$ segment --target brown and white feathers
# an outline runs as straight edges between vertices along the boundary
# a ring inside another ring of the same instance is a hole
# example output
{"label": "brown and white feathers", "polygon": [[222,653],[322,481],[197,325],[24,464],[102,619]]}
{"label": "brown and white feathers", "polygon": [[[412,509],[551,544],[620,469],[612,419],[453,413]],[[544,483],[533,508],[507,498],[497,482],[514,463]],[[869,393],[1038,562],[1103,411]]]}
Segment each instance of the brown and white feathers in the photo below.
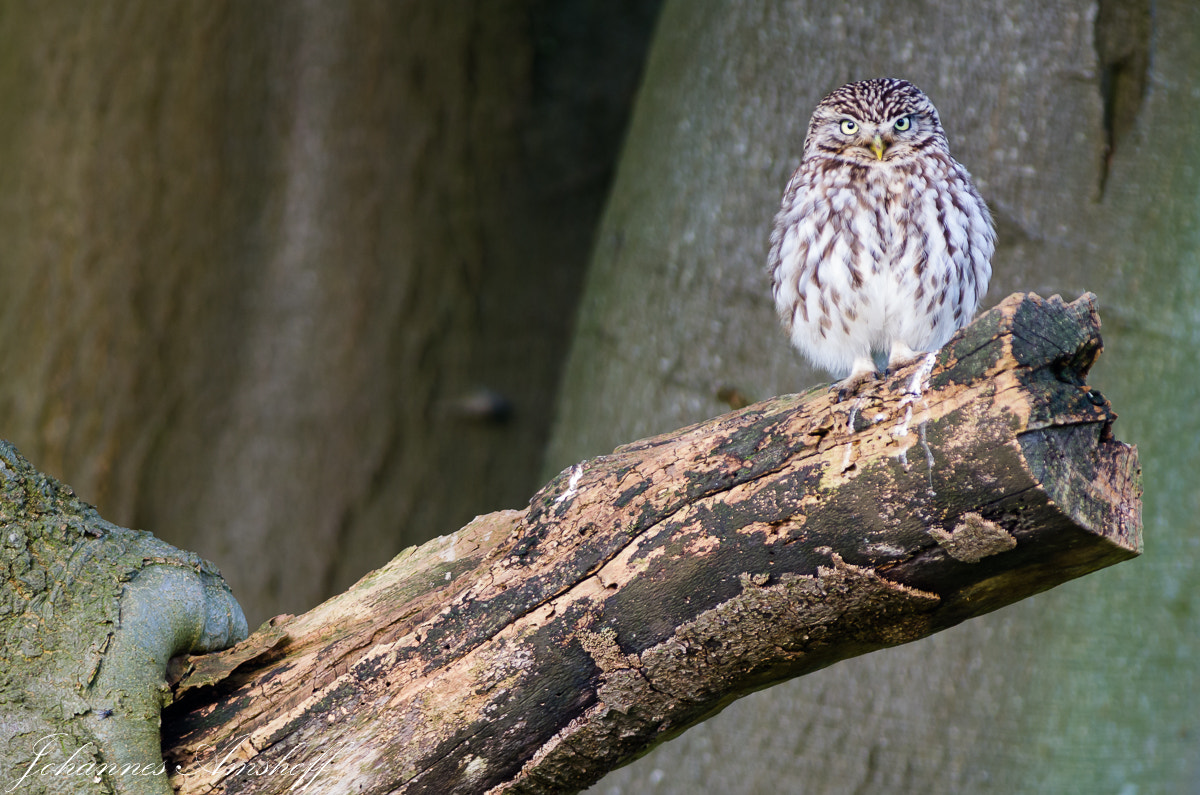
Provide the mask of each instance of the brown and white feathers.
{"label": "brown and white feathers", "polygon": [[858,383],[875,372],[872,351],[886,353],[890,367],[899,365],[919,352],[936,350],[973,317],[987,288],[995,242],[993,221],[968,172],[951,157],[937,111],[921,90],[905,80],[882,78],[847,84],[827,95],[816,108],[808,127],[800,166],[789,181],[770,238],[769,267],[777,312],[793,344],[816,365]]}

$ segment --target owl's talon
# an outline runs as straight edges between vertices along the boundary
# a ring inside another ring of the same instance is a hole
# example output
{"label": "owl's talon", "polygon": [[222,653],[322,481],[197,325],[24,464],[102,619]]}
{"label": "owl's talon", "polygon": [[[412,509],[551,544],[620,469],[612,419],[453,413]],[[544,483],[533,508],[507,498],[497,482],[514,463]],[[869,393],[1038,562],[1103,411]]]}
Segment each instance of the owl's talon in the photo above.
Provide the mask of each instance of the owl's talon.
{"label": "owl's talon", "polygon": [[895,340],[891,344],[888,362],[885,372],[889,378],[901,370],[918,361],[924,354],[914,350],[903,341]]}
{"label": "owl's talon", "polygon": [[885,369],[883,375],[884,379],[890,379],[914,361],[916,359],[890,364]]}
{"label": "owl's talon", "polygon": [[867,371],[863,372],[853,373],[848,377],[830,386],[831,391],[836,389],[836,393],[835,402],[840,403],[850,397],[856,396],[861,387],[868,381],[873,381],[877,379],[878,375],[875,371]]}

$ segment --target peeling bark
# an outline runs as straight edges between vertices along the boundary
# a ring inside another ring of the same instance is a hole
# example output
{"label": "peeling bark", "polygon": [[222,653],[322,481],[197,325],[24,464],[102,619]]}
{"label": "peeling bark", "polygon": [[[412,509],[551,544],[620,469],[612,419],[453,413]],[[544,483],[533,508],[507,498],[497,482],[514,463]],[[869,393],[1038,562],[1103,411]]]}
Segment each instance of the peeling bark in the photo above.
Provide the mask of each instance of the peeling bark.
{"label": "peeling bark", "polygon": [[454,533],[405,552],[343,594],[303,615],[278,617],[231,651],[189,659],[176,673],[175,702],[164,715],[164,745],[174,785],[183,793],[277,793],[308,783],[312,792],[556,793],[577,790],[749,692],[875,649],[912,641],[1141,552],[1140,479],[1135,449],[1112,438],[1112,408],[1084,380],[1102,345],[1093,297],[1069,304],[1026,294],[1010,297],[947,344],[851,401],[837,404],[825,390],[775,398],[672,433],[645,439],[569,468],[534,496],[526,510],[490,513]]}

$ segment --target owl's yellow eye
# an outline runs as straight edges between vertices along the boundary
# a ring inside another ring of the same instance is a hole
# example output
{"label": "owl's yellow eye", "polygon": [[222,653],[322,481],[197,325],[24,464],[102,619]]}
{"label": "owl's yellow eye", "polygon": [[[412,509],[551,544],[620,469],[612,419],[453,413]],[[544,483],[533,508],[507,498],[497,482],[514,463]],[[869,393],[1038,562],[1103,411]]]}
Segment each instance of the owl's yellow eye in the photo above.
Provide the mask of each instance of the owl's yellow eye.
{"label": "owl's yellow eye", "polygon": [[894,129],[899,132],[907,131],[911,126],[911,116],[905,116],[897,120],[894,124]]}
{"label": "owl's yellow eye", "polygon": [[840,127],[841,132],[846,135],[853,135],[858,131],[859,125],[851,119],[841,120]]}

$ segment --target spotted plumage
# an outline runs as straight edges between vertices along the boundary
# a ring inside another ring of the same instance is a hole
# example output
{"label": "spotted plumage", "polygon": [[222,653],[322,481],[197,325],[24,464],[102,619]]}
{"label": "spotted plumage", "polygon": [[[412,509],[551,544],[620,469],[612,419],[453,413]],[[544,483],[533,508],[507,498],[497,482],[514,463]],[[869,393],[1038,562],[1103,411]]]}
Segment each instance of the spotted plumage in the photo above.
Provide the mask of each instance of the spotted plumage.
{"label": "spotted plumage", "polygon": [[805,138],[800,166],[789,181],[770,238],[769,266],[778,315],[793,344],[815,364],[845,379],[841,392],[853,391],[876,372],[872,351],[885,352],[890,367],[900,366],[919,352],[936,350],[972,318],[988,286],[995,237],[991,215],[964,168],[951,157],[936,109],[920,90],[905,80],[882,78],[847,84],[826,95],[814,112]]}

